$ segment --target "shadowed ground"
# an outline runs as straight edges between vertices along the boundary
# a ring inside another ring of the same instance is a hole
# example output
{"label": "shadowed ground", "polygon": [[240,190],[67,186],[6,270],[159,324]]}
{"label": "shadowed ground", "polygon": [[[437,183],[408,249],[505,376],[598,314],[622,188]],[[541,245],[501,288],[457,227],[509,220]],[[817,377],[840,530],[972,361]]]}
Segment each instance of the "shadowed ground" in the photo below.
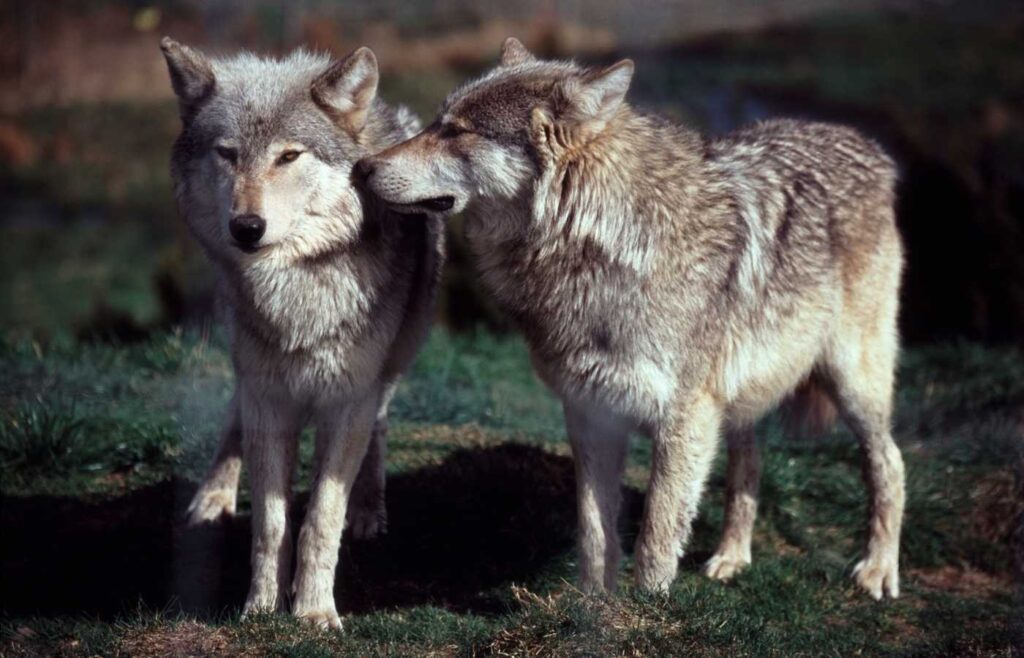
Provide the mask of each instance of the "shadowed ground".
{"label": "shadowed ground", "polygon": [[[382,608],[434,604],[461,611],[498,612],[506,606],[491,596],[491,590],[531,579],[572,548],[575,524],[573,467],[570,459],[528,446],[509,444],[496,447],[456,451],[440,464],[392,476],[388,484],[389,534],[371,541],[344,541],[337,591],[343,611],[363,613]],[[4,584],[4,612],[13,616],[82,613],[110,618],[142,606],[159,609],[169,606],[204,617],[241,605],[246,595],[249,569],[249,515],[191,529],[180,523],[195,485],[173,478],[102,502],[87,502],[76,498],[41,496],[6,499],[0,511],[0,528],[6,538],[0,547],[0,577]],[[292,508],[296,519],[302,514],[305,495]]]}

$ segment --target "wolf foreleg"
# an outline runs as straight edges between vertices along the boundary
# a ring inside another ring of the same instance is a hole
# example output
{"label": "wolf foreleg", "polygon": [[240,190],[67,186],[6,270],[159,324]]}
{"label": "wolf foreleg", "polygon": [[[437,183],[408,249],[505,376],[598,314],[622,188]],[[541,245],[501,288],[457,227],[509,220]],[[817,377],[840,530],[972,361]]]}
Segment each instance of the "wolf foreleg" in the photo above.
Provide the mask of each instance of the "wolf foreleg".
{"label": "wolf foreleg", "polygon": [[719,429],[721,412],[716,403],[707,397],[702,397],[692,403],[684,406],[654,436],[651,475],[646,499],[644,516],[636,545],[636,584],[641,589],[651,591],[667,591],[677,572],[678,563],[689,537],[690,528],[697,511],[702,491],[714,457]]}
{"label": "wolf foreleg", "polygon": [[339,545],[351,491],[368,446],[377,410],[377,395],[371,395],[351,405],[349,409],[333,413],[318,425],[318,441],[323,447],[319,450],[320,458],[308,508],[298,539],[297,569],[293,585],[294,596],[293,611],[295,615],[320,625],[341,629],[341,621],[337,611],[333,592]]}
{"label": "wolf foreleg", "polygon": [[251,391],[242,391],[239,409],[241,415],[242,435],[246,464],[250,474],[252,501],[252,572],[250,589],[244,610],[245,614],[256,611],[284,611],[287,607],[287,584],[291,567],[292,543],[288,510],[292,475],[300,423],[294,410],[286,403],[270,400]]}
{"label": "wolf foreleg", "polygon": [[225,424],[222,430],[220,441],[214,460],[189,505],[187,511],[187,523],[192,526],[211,521],[215,521],[225,516],[235,515],[238,484],[242,463],[242,433],[236,393],[229,405]]}
{"label": "wolf foreleg", "polygon": [[567,404],[565,410],[567,429],[573,452],[576,472],[580,571],[580,588],[587,593],[613,592],[616,588],[621,549],[617,525],[621,499],[621,482],[628,444],[629,428],[626,423],[610,414],[574,407]]}

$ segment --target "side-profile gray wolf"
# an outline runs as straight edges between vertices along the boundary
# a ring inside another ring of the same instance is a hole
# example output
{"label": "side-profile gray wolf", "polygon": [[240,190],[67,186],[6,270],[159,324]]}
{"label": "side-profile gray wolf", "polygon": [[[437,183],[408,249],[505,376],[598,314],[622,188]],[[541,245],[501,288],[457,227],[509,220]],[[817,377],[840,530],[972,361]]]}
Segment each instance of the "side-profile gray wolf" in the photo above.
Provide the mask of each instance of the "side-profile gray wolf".
{"label": "side-profile gray wolf", "polygon": [[[252,581],[244,611],[285,609],[292,593],[292,613],[318,623],[340,628],[333,592],[339,544],[346,515],[357,534],[374,534],[383,518],[385,440],[388,404],[400,374],[410,363],[429,330],[443,256],[443,226],[438,218],[419,223],[360,197],[351,180],[353,162],[413,134],[419,125],[405,109],[392,109],[376,98],[378,71],[374,53],[364,48],[339,61],[300,51],[278,61],[248,54],[222,59],[211,58],[167,38],[162,43],[184,127],[173,148],[171,169],[179,211],[215,268],[221,305],[229,332],[237,386],[215,462],[189,508],[192,522],[233,513],[242,453],[250,473],[253,512]],[[306,423],[316,427],[314,478],[310,500],[298,538],[295,578],[291,581],[292,537],[288,506],[298,435]]]}
{"label": "side-profile gray wolf", "polygon": [[728,579],[749,562],[760,460],[751,428],[760,417],[796,391],[819,391],[836,403],[862,444],[871,505],[867,553],[855,569],[855,580],[875,598],[898,595],[898,549],[904,498],[902,458],[890,434],[902,247],[894,221],[894,164],[878,146],[847,127],[789,121],[767,121],[713,140],[659,118],[636,113],[624,99],[634,70],[629,59],[600,70],[534,58],[517,40],[508,40],[499,67],[449,94],[435,122],[415,137],[356,164],[362,184],[398,210],[441,215],[466,210],[466,234],[484,282],[525,333],[538,374],[562,399],[577,471],[581,584],[589,591],[615,588],[620,551],[616,523],[628,434],[635,429],[653,438],[653,462],[636,552],[636,581],[642,589],[664,590],[673,581],[721,433],[729,446],[727,509],[723,539],[704,571],[713,578]]}

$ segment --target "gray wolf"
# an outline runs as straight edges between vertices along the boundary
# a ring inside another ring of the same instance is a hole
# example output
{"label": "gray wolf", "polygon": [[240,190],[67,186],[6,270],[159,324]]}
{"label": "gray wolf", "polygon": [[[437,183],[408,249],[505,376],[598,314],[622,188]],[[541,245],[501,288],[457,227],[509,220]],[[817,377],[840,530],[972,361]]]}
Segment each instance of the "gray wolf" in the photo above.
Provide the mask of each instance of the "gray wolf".
{"label": "gray wolf", "polygon": [[625,98],[635,68],[629,59],[603,69],[535,59],[517,40],[509,39],[496,69],[450,93],[435,121],[420,134],[356,165],[362,184],[399,211],[444,215],[465,210],[466,234],[484,283],[524,332],[537,373],[562,400],[577,471],[581,587],[590,592],[615,588],[620,551],[616,525],[628,435],[635,430],[652,438],[653,458],[642,526],[635,546],[636,582],[643,590],[665,590],[674,578],[721,434],[728,446],[727,511],[721,543],[704,568],[709,577],[727,580],[748,564],[760,469],[754,422],[796,391],[816,391],[835,403],[861,443],[871,506],[866,554],[855,570],[855,581],[875,598],[898,596],[898,551],[904,496],[902,457],[890,434],[902,248],[893,217],[895,166],[879,146],[846,127],[781,120],[763,122],[717,139],[705,139],[690,129],[633,110]]}
{"label": "gray wolf", "polygon": [[[429,329],[443,257],[443,227],[438,219],[418,222],[362,199],[350,180],[353,162],[413,134],[419,125],[405,109],[393,109],[376,98],[378,71],[374,54],[365,47],[338,61],[300,51],[278,61],[245,54],[218,60],[166,38],[162,44],[184,126],[173,148],[171,169],[179,211],[216,270],[218,294],[230,337],[236,389],[214,463],[189,508],[192,522],[233,514],[242,453],[250,474],[253,513],[252,580],[244,611],[287,609],[290,593],[293,614],[320,624],[341,627],[333,594],[340,537],[346,517],[359,535],[373,535],[383,521],[385,442],[388,404],[402,371],[410,364]],[[292,536],[288,506],[298,435],[307,423],[316,427],[314,478],[310,500],[298,537],[295,580],[291,580]]]}

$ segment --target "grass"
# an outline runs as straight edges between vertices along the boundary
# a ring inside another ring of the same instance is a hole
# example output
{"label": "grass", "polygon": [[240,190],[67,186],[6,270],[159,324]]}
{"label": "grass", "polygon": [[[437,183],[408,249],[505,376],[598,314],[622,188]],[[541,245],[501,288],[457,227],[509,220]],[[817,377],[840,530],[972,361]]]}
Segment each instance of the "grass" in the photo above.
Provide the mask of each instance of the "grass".
{"label": "grass", "polygon": [[[730,585],[707,582],[697,569],[714,547],[722,515],[723,463],[717,464],[680,576],[667,597],[645,597],[631,590],[627,557],[620,596],[597,602],[574,590],[574,477],[557,403],[534,379],[521,341],[487,335],[456,336],[437,330],[395,399],[389,462],[390,533],[377,541],[344,541],[337,589],[347,626],[341,634],[309,629],[281,616],[239,620],[248,571],[248,508],[244,495],[238,520],[192,532],[179,524],[184,506],[212,451],[231,384],[230,366],[218,336],[170,332],[127,347],[56,340],[48,345],[7,341],[0,352],[0,493],[2,600],[0,653],[4,655],[162,655],[179,651],[233,655],[839,655],[1005,655],[1019,636],[1020,604],[1012,587],[1013,534],[1020,521],[1023,444],[1024,358],[1019,351],[963,344],[911,350],[903,358],[896,428],[908,469],[908,503],[903,545],[904,596],[895,602],[875,603],[853,589],[848,576],[860,548],[866,505],[854,440],[842,429],[816,440],[786,439],[774,418],[761,426],[765,468],[753,566]],[[631,447],[623,522],[624,543],[631,546],[639,520],[650,445],[638,438]],[[303,470],[295,510],[301,512],[308,477]],[[307,464],[312,450],[306,436],[302,453]]]}

